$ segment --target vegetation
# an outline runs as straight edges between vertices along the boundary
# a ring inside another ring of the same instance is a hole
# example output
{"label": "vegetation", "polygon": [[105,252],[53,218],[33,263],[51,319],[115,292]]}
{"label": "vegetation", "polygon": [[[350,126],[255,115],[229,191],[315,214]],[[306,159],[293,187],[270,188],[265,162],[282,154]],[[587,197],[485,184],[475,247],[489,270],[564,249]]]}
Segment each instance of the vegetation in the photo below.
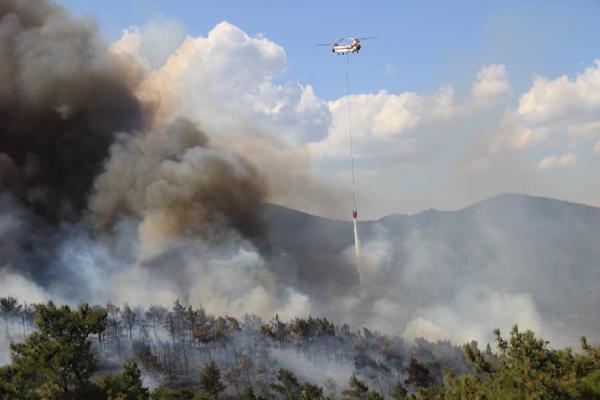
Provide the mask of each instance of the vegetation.
{"label": "vegetation", "polygon": [[[570,348],[556,350],[529,331],[522,332],[515,326],[506,340],[496,331],[496,354],[489,345],[483,353],[474,342],[460,348],[461,359],[466,367],[459,371],[462,362],[440,356],[455,348],[447,344],[419,341],[412,347],[397,339],[390,339],[364,329],[361,333],[352,333],[347,326],[338,327],[322,318],[295,319],[287,323],[277,317],[266,323],[249,316],[241,321],[231,317],[213,317],[176,302],[171,311],[155,305],[146,311],[125,306],[121,308],[110,304],[105,307],[82,305],[75,309],[50,303],[33,307],[20,304],[11,298],[0,299],[4,336],[23,339],[10,345],[11,364],[0,368],[0,399],[55,400],[85,399],[96,400],[181,400],[218,399],[255,400],[266,399],[299,400],[334,399],[353,400],[408,399],[417,400],[450,399],[600,399],[600,347],[591,346],[584,337],[581,341],[581,352],[573,352]],[[294,349],[293,357],[315,356],[313,365],[318,371],[319,363],[329,357],[335,365],[346,366],[349,356],[353,361],[354,375],[337,387],[334,379],[316,375],[314,381],[307,380],[305,371],[275,367],[289,349]],[[196,378],[186,378],[185,371],[197,371]],[[142,383],[146,380],[154,383],[152,392]],[[445,369],[444,379],[437,375]],[[35,329],[29,322],[34,319]]]}
{"label": "vegetation", "polygon": [[[499,357],[492,357],[481,354],[476,348],[465,346],[465,353],[480,373],[466,375],[457,378],[450,371],[442,398],[451,399],[504,399],[508,400],[527,399],[600,399],[600,347],[590,346],[584,337],[581,339],[583,354],[574,354],[571,349],[553,350],[548,348],[548,342],[538,338],[531,331],[521,332],[514,326],[509,340],[502,339],[498,330],[495,331],[496,339],[500,353]],[[423,398],[436,398],[425,395]]]}

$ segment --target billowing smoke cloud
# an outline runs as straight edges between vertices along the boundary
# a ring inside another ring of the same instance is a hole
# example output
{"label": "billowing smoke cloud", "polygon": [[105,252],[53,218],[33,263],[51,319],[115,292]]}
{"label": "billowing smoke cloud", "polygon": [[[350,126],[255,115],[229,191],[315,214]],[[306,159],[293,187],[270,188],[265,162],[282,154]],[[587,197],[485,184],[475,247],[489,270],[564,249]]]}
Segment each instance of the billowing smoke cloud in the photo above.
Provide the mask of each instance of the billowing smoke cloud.
{"label": "billowing smoke cloud", "polygon": [[7,0],[0,4],[0,117],[2,123],[0,141],[0,184],[41,215],[55,222],[65,218],[74,219],[86,207],[88,194],[95,176],[100,170],[116,132],[140,128],[142,119],[140,104],[132,92],[135,81],[130,69],[118,58],[108,54],[97,37],[95,27],[90,22],[72,19],[66,11],[45,1],[31,2]]}
{"label": "billowing smoke cloud", "polygon": [[0,168],[0,287],[4,296],[19,290],[31,301],[53,298],[59,301],[103,303],[107,301],[168,304],[178,298],[206,306],[212,312],[239,315],[253,312],[267,317],[277,312],[289,318],[310,312],[309,298],[281,281],[270,269],[279,261],[271,257],[262,222],[262,207],[269,189],[261,171],[240,154],[243,148],[225,145],[240,133],[211,144],[208,135],[187,119],[150,115],[150,104],[161,103],[140,90],[142,72],[149,65],[114,46],[107,48],[99,39],[92,23],[72,18],[67,11],[48,2],[7,1],[0,4],[0,55],[3,61],[0,71]]}
{"label": "billowing smoke cloud", "polygon": [[143,136],[126,137],[113,145],[105,171],[98,177],[90,204],[90,208],[97,223],[101,226],[112,225],[124,216],[133,216],[140,220],[140,235],[143,258],[156,256],[169,248],[175,238],[188,237],[198,237],[209,240],[223,235],[219,230],[233,229],[246,237],[259,239],[262,233],[261,207],[266,191],[266,186],[260,174],[248,161],[236,154],[208,146],[208,137],[188,121],[180,119],[174,122],[168,129]]}

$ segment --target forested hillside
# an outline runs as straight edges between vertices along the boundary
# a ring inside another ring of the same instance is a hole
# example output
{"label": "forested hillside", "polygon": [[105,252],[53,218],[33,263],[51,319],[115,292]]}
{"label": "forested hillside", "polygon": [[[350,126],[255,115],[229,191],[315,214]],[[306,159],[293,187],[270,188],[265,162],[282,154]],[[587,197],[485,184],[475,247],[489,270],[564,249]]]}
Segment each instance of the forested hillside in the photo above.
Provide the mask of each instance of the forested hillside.
{"label": "forested hillside", "polygon": [[[115,306],[93,307],[86,304],[74,309],[53,304],[26,306],[10,298],[1,298],[5,335],[16,340],[11,345],[11,363],[0,369],[0,399],[112,399],[116,400],[171,399],[373,399],[393,398],[398,399],[591,399],[600,397],[600,349],[581,339],[581,353],[573,353],[570,349],[552,350],[531,331],[521,332],[515,326],[507,340],[496,330],[495,350],[488,344],[483,352],[474,341],[459,348],[446,343],[431,343],[420,341],[410,345],[397,338],[389,338],[365,329],[361,332],[351,332],[347,326],[335,326],[325,319],[312,317],[285,322],[276,317],[266,323],[249,316],[240,321],[234,318],[208,315],[202,310],[175,304],[170,311],[157,305],[146,310]],[[347,367],[349,375],[343,385],[336,382]],[[35,314],[35,326],[30,325]]]}

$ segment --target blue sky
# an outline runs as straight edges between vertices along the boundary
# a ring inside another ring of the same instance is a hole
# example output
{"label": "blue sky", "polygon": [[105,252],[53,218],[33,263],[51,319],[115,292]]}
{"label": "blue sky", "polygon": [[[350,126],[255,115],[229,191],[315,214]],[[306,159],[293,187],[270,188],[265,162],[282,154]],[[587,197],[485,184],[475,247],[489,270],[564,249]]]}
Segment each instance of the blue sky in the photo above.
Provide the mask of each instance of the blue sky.
{"label": "blue sky", "polygon": [[[344,57],[332,55],[328,48],[313,45],[355,35],[379,37],[364,43],[360,54],[351,56],[351,85],[359,209],[367,219],[394,213],[413,213],[429,208],[456,209],[499,193],[514,192],[558,198],[600,206],[600,187],[594,184],[600,163],[600,91],[600,23],[600,1],[402,1],[361,2],[355,1],[308,1],[296,2],[109,0],[100,2],[60,0],[73,14],[94,18],[106,43],[117,43],[145,67],[144,94],[172,105],[162,115],[190,118],[220,140],[235,133],[245,140],[254,140],[249,124],[287,146],[276,154],[250,153],[246,147],[228,143],[263,168],[274,191],[271,201],[330,217],[345,218],[349,215],[349,150]],[[164,64],[168,55],[178,55],[178,66]],[[180,48],[185,32],[191,39]]]}
{"label": "blue sky", "polygon": [[345,87],[339,77],[343,72],[342,57],[332,57],[323,47],[314,47],[312,43],[334,41],[340,36],[377,35],[378,39],[366,43],[362,53],[353,59],[353,89],[357,92],[373,92],[383,89],[393,92],[408,91],[433,91],[443,84],[467,85],[481,65],[492,63],[505,64],[509,68],[511,83],[518,90],[527,88],[534,73],[550,77],[578,72],[591,63],[598,54],[600,1],[382,1],[376,2],[354,1],[227,1],[110,0],[102,1],[59,0],[76,14],[94,17],[107,41],[117,40],[123,29],[133,25],[141,26],[156,19],[172,19],[183,25],[187,33],[196,36],[204,35],[219,22],[225,20],[239,27],[252,36],[261,33],[286,49],[289,65],[287,73],[281,80],[297,78],[312,85],[320,97],[327,99],[337,98]]}

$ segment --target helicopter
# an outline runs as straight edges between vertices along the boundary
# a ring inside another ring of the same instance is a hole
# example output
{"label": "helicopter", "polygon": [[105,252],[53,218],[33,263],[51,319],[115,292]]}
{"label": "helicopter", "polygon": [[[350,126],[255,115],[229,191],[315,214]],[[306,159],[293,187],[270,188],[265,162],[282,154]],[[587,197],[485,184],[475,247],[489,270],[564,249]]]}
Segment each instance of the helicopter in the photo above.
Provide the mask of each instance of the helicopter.
{"label": "helicopter", "polygon": [[320,43],[315,45],[320,46],[331,46],[331,51],[336,54],[357,53],[361,50],[361,40],[375,39],[377,37],[360,37],[358,38],[341,38],[334,43]]}

